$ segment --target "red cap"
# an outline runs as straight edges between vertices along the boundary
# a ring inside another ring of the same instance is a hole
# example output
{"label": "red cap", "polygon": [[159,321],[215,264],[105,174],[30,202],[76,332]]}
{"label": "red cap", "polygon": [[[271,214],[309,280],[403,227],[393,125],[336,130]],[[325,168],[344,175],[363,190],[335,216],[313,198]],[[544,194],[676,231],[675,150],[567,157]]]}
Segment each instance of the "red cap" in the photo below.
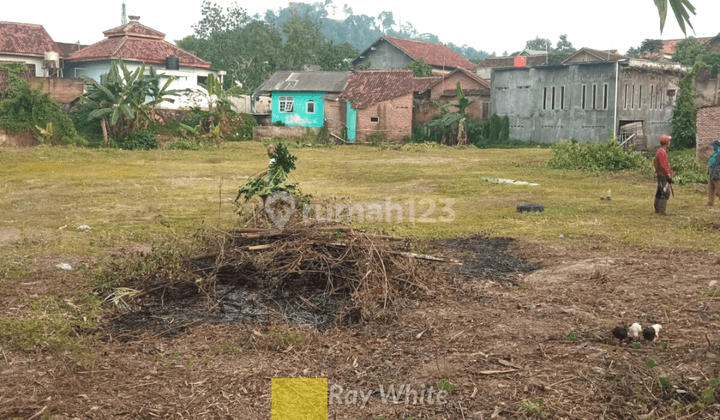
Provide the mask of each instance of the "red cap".
{"label": "red cap", "polygon": [[670,142],[672,136],[666,135],[660,137],[660,144]]}

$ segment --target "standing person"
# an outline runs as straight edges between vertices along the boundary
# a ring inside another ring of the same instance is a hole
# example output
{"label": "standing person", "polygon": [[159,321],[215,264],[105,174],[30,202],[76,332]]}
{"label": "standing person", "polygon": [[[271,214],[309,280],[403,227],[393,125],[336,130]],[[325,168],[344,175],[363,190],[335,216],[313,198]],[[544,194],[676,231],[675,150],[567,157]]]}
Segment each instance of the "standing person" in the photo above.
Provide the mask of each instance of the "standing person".
{"label": "standing person", "polygon": [[272,181],[275,175],[273,165],[275,162],[277,156],[276,155],[276,149],[275,145],[271,144],[267,147],[267,153],[270,158],[270,160],[268,166],[268,174],[267,176],[268,182]]}
{"label": "standing person", "polygon": [[654,169],[657,176],[657,188],[655,198],[655,212],[660,215],[666,215],[666,210],[667,202],[670,196],[673,180],[674,172],[670,169],[668,160],[667,151],[670,146],[671,136],[666,136],[660,137],[660,147],[657,151],[653,163]]}
{"label": "standing person", "polygon": [[708,193],[709,199],[707,205],[712,207],[716,196],[720,196],[720,140],[716,140],[711,143],[714,149],[714,153],[711,157],[708,164]]}

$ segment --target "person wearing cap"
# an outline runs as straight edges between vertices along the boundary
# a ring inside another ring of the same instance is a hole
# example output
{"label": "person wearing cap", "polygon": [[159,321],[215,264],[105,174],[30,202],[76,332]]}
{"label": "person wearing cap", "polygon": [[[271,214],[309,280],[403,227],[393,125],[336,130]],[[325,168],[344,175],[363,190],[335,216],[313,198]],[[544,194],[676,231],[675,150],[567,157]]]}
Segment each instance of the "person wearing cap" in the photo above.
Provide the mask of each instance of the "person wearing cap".
{"label": "person wearing cap", "polygon": [[707,205],[709,206],[713,206],[716,195],[720,198],[720,140],[716,140],[709,144],[714,148],[714,152],[708,163],[708,193],[709,199]]}
{"label": "person wearing cap", "polygon": [[670,146],[671,136],[664,135],[660,139],[660,147],[657,151],[653,163],[654,169],[657,176],[657,187],[654,205],[656,214],[665,215],[666,211],[667,202],[670,196],[672,180],[674,174],[669,165],[667,151]]}

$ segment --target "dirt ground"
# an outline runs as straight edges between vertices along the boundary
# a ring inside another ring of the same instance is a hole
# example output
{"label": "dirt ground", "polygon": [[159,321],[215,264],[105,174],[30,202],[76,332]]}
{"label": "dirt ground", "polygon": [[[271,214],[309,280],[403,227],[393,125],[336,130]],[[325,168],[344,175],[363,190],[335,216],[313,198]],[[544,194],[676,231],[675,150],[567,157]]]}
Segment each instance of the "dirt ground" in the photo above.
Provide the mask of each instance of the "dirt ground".
{"label": "dirt ground", "polygon": [[[0,419],[32,419],[270,419],[271,378],[328,378],[328,385],[372,394],[364,407],[347,394],[329,404],[329,419],[521,419],[525,418],[600,419],[720,418],[719,404],[696,405],[712,378],[720,378],[716,285],[720,260],[716,254],[667,250],[646,252],[640,249],[582,250],[503,239],[468,238],[427,244],[430,251],[465,260],[463,267],[433,264],[436,281],[426,294],[396,300],[394,317],[317,330],[263,314],[261,322],[229,320],[197,315],[213,309],[206,299],[178,300],[163,296],[165,306],[175,305],[175,312],[162,312],[155,306],[140,306],[130,313],[118,311],[105,319],[93,350],[99,355],[91,369],[74,368],[64,355],[3,347],[0,356]],[[73,283],[74,271],[51,270],[58,261],[40,260],[36,273],[16,285],[6,285],[0,311],[18,315],[24,310],[14,297],[31,290],[59,294]],[[437,388],[441,379],[455,386],[444,403],[382,402],[381,387],[408,385],[414,390]],[[634,323],[663,325],[657,342],[640,341],[639,348],[612,338],[612,327]],[[660,377],[672,384],[663,388]]]}

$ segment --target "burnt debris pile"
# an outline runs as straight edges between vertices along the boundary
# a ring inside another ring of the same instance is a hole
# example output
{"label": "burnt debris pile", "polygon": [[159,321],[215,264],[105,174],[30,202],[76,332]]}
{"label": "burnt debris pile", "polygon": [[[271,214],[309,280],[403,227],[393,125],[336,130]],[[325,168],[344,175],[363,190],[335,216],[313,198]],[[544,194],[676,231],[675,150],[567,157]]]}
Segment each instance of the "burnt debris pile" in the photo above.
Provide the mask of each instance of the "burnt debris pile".
{"label": "burnt debris pile", "polygon": [[135,285],[143,296],[134,302],[139,309],[122,315],[114,320],[115,328],[122,331],[149,327],[157,333],[172,334],[181,331],[190,323],[201,321],[220,322],[272,323],[277,322],[298,324],[323,330],[335,325],[347,325],[369,320],[391,319],[405,300],[427,297],[440,276],[434,275],[436,265],[461,264],[458,260],[412,252],[410,240],[365,233],[351,228],[298,223],[283,230],[245,229],[234,230],[212,241],[201,254],[187,258],[184,263],[187,274],[179,281],[176,275],[172,281],[156,276],[150,281]]}

